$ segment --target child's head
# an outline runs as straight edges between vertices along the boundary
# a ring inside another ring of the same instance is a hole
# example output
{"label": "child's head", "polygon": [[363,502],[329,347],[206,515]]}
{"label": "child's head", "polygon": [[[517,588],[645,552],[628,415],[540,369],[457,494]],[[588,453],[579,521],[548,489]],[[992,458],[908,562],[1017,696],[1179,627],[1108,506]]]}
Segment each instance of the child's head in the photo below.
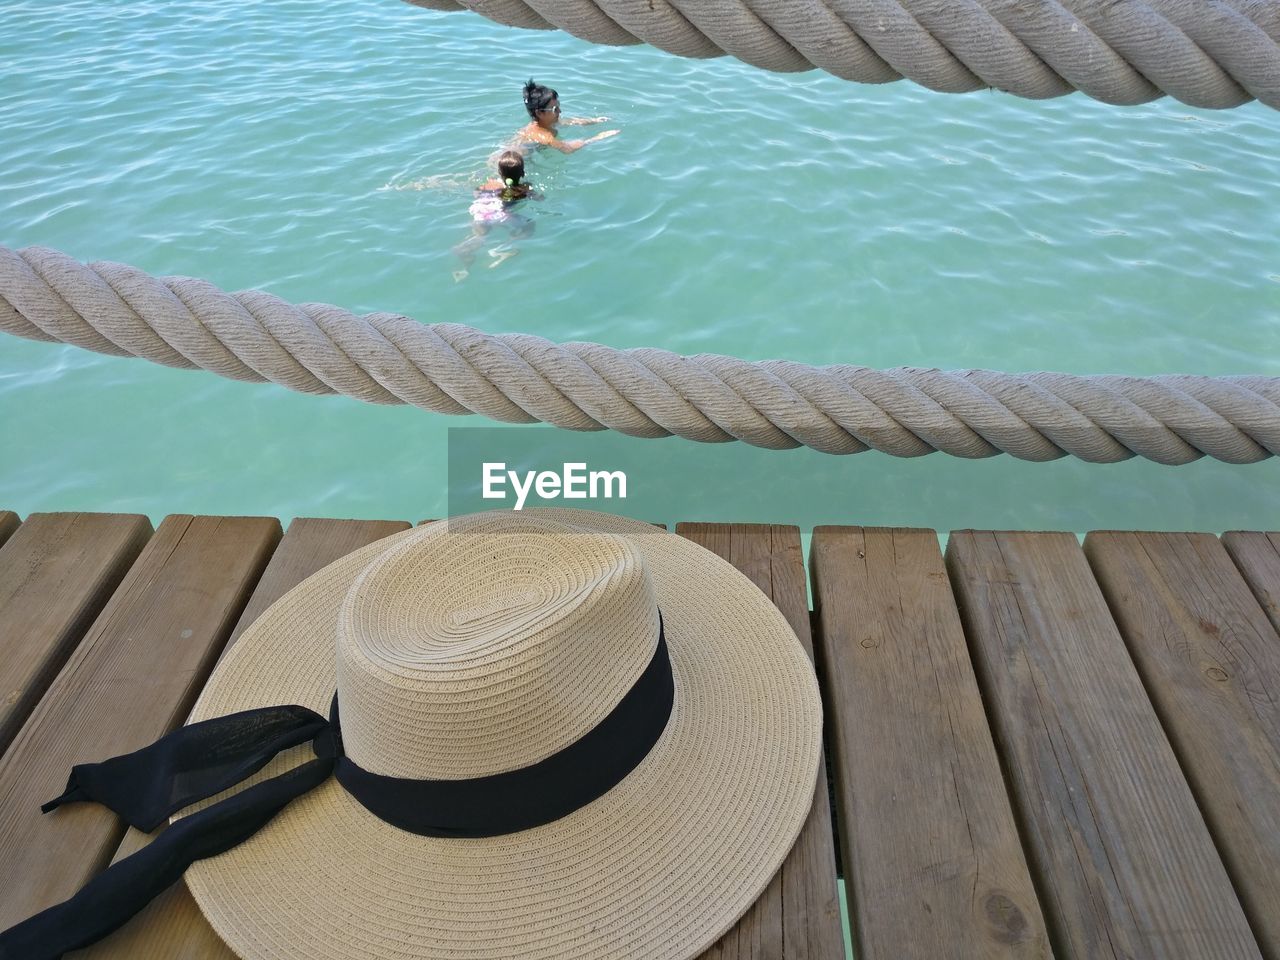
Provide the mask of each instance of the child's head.
{"label": "child's head", "polygon": [[518,185],[524,176],[524,162],[522,154],[518,151],[512,150],[506,150],[500,156],[497,164],[499,176],[508,186]]}
{"label": "child's head", "polygon": [[531,78],[524,87],[523,91],[524,103],[531,118],[536,120],[538,113],[548,110],[552,104],[558,101],[558,96],[555,90],[545,86],[538,85]]}

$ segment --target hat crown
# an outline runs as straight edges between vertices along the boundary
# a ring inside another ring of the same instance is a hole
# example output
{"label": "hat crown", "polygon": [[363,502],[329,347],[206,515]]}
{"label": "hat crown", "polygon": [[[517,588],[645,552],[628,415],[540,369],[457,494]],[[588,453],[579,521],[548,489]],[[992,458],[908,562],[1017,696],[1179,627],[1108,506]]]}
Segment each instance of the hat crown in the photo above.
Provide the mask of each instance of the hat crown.
{"label": "hat crown", "polygon": [[625,537],[591,532],[553,520],[507,519],[492,514],[434,525],[377,559],[353,584],[342,605],[337,624],[337,686],[345,751],[356,764],[372,773],[412,779],[469,779],[535,764],[584,736],[619,703],[651,660],[657,642],[658,612],[654,590],[639,550]]}

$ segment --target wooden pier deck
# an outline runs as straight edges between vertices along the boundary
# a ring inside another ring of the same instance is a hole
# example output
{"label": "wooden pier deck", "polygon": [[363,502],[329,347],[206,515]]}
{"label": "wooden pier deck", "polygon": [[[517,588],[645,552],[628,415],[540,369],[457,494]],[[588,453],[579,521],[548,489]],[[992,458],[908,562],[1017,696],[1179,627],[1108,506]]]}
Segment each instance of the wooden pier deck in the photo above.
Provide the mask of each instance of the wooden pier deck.
{"label": "wooden pier deck", "polygon": [[[815,655],[826,703],[828,790],[820,788],[801,840],[761,900],[706,957],[718,960],[838,960],[843,954],[835,877],[843,869],[856,956],[869,960],[921,958],[1280,958],[1280,534],[1089,533],[951,532],[944,555],[933,530],[821,527],[811,537],[812,614],[799,533],[793,526],[688,524],[674,529],[730,560],[774,600]],[[298,519],[284,532],[273,518],[169,516],[155,530],[144,516],[39,513],[24,520],[0,514],[0,929],[70,895],[93,873],[147,841],[94,804],[75,805],[42,817],[38,804],[60,792],[71,765],[137,749],[182,722],[221,653],[268,604],[307,575],[351,550],[409,526],[404,522]],[[232,960],[179,883],[116,934],[76,957],[140,960]]]}

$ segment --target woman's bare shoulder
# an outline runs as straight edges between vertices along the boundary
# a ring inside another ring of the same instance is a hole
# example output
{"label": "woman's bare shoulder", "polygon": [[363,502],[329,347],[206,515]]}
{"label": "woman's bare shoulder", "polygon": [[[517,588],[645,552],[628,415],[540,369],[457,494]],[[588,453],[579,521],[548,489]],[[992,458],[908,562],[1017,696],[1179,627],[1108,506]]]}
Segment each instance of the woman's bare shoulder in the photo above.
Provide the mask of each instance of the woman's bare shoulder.
{"label": "woman's bare shoulder", "polygon": [[551,132],[540,126],[536,123],[531,123],[521,129],[517,135],[518,139],[528,142],[529,141],[545,144],[553,143],[556,139],[555,135]]}

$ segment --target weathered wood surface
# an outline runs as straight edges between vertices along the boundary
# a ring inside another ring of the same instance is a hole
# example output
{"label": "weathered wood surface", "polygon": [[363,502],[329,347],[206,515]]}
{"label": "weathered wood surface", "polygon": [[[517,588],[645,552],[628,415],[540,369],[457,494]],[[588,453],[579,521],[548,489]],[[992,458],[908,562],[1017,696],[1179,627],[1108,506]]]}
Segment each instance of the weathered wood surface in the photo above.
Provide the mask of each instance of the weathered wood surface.
{"label": "weathered wood surface", "polygon": [[[210,927],[182,881],[171,886],[129,923],[99,943],[68,956],[85,960],[236,960],[236,956]],[[361,547],[408,528],[408,522],[339,520],[300,518],[291,523],[232,632],[227,649],[254,620],[287,591],[328,564]],[[130,827],[111,862],[115,862],[137,851],[159,833],[148,835]]]}
{"label": "weathered wood surface", "polygon": [[1222,543],[1236,564],[1275,629],[1280,632],[1280,532],[1244,532],[1234,531],[1223,534]]}
{"label": "weathered wood surface", "polygon": [[0,761],[0,859],[6,880],[0,902],[0,930],[70,896],[106,864],[124,832],[121,820],[97,804],[71,804],[45,816],[39,804],[61,793],[74,763],[95,761],[142,747],[182,723],[281,534],[276,519],[170,516],[160,526]]}
{"label": "weathered wood surface", "polygon": [[0,548],[0,755],[4,751],[141,551],[153,529],[146,517],[134,515],[73,513],[48,513],[31,515]]}
{"label": "weathered wood surface", "polygon": [[1020,841],[934,531],[819,526],[812,536],[811,568],[831,738],[829,758],[835,767],[841,844],[856,956],[868,960],[933,960],[937,958],[1050,958],[1047,933]]}
{"label": "weathered wood surface", "polygon": [[[702,955],[701,960],[838,960],[844,955],[836,878],[836,866],[824,762],[820,768],[813,807],[795,847],[757,902],[722,939]],[[799,637],[811,659],[814,655],[800,536],[797,527],[772,525],[679,523],[675,532],[709,549],[738,568],[777,605]]]}
{"label": "weathered wood surface", "polygon": [[[933,532],[838,527],[814,533],[814,563],[819,650],[831,753],[840,787],[842,841],[859,958],[966,957],[1147,958],[1277,956],[1273,946],[1276,773],[1276,597],[1280,595],[1280,535],[1243,533],[1212,537],[1093,534],[1086,557],[1072,535],[953,533],[943,567]],[[0,926],[70,894],[113,855],[125,856],[147,841],[92,804],[74,805],[41,818],[37,804],[61,791],[69,766],[136,748],[181,721],[223,647],[283,592],[332,559],[407,525],[298,520],[281,543],[275,520],[169,517],[147,544],[21,727],[0,766]],[[716,960],[792,960],[841,956],[829,800],[821,787],[801,841],[758,904],[705,956]],[[774,599],[812,653],[799,535],[793,527],[681,524],[677,530],[729,559]],[[109,939],[74,956],[91,960],[233,960],[179,884]],[[0,548],[0,585],[12,580],[14,551]],[[21,529],[12,515],[0,513],[0,543]]]}
{"label": "weathered wood surface", "polygon": [[19,518],[17,514],[11,511],[0,510],[0,547],[4,544],[11,535],[19,526]]}
{"label": "weathered wood surface", "polygon": [[1190,783],[1262,949],[1270,957],[1280,957],[1280,639],[1218,538],[1203,533],[1089,533],[1084,550]]}
{"label": "weathered wood surface", "polygon": [[946,557],[974,659],[1056,949],[1061,957],[1168,960],[1260,957],[1259,949],[1190,789],[1074,535],[962,531],[950,535]]}

